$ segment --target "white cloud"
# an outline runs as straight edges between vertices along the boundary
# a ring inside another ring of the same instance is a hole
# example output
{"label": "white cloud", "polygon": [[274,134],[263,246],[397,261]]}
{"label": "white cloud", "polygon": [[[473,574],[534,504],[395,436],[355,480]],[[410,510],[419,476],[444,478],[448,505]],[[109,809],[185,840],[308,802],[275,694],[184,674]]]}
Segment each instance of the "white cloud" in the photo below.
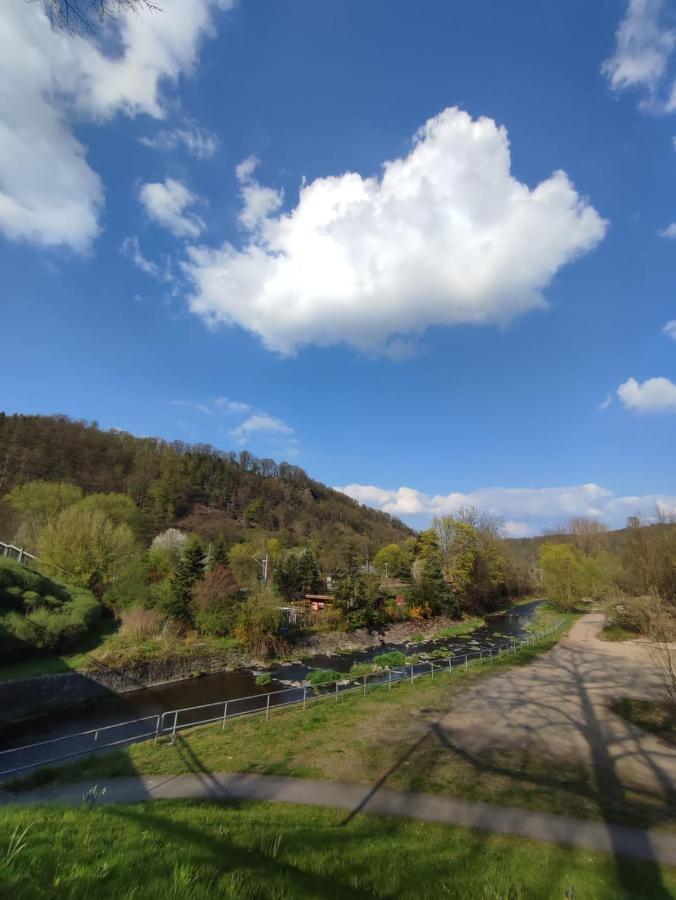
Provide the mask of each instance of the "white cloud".
{"label": "white cloud", "polygon": [[246,414],[252,411],[251,405],[242,401],[232,400],[225,397],[218,397],[214,402],[214,406],[228,413],[235,414]]}
{"label": "white cloud", "polygon": [[146,183],[142,185],[139,191],[139,197],[149,217],[158,224],[165,227],[178,237],[197,238],[204,228],[204,223],[196,214],[187,212],[188,208],[197,203],[200,199],[181,182],[168,177],[164,182]]}
{"label": "white cloud", "polygon": [[669,239],[676,239],[676,222],[672,223],[663,229],[659,231],[659,236]]}
{"label": "white cloud", "polygon": [[672,339],[672,340],[676,341],[676,320],[670,320],[663,326],[662,332]]}
{"label": "white cloud", "polygon": [[390,490],[371,485],[353,484],[335,488],[361,503],[410,520],[415,524],[425,524],[434,517],[455,514],[464,506],[473,506],[502,517],[506,535],[513,537],[522,537],[562,523],[574,516],[584,516],[602,520],[615,527],[621,527],[628,515],[639,513],[651,514],[658,506],[664,514],[671,515],[676,508],[676,497],[660,495],[616,496],[611,491],[593,483],[553,488],[484,488],[466,493],[451,493],[444,495],[432,495],[407,487]]}
{"label": "white cloud", "polygon": [[120,247],[120,251],[123,255],[131,260],[137,267],[150,276],[157,278],[161,277],[160,269],[157,264],[146,258],[141,250],[139,241],[136,236],[130,236],[125,239]]}
{"label": "white cloud", "polygon": [[171,129],[163,129],[159,131],[152,137],[143,137],[139,140],[143,145],[153,149],[172,150],[180,146],[184,146],[188,152],[200,160],[212,157],[218,148],[218,140],[215,135],[197,126],[188,124],[184,126]]}
{"label": "white cloud", "polygon": [[237,165],[235,170],[237,179],[240,184],[240,194],[242,201],[242,210],[239,216],[239,221],[246,230],[254,232],[265,223],[266,219],[280,208],[283,202],[283,192],[262,185],[253,178],[253,172],[260,162],[254,157],[250,156]]}
{"label": "white cloud", "polygon": [[599,410],[605,410],[609,408],[612,403],[613,397],[612,393],[609,393],[603,401],[599,405]]}
{"label": "white cloud", "polygon": [[291,435],[294,429],[282,420],[267,413],[259,412],[251,415],[242,423],[236,428],[231,431],[231,435],[237,442],[242,443],[246,442],[253,434],[260,433],[279,435]]}
{"label": "white cloud", "polygon": [[625,408],[640,412],[650,413],[671,412],[676,413],[676,385],[668,379],[663,377],[654,377],[640,383],[635,378],[630,378],[617,388],[617,394]]}
{"label": "white cloud", "polygon": [[676,44],[676,30],[668,27],[663,21],[668,10],[663,0],[629,0],[626,13],[616,33],[616,47],[614,55],[603,63],[602,69],[614,90],[620,91],[628,88],[641,89],[644,95],[642,106],[660,111],[668,112],[676,108],[676,97],[673,84],[666,100],[659,98],[660,91],[670,87],[667,83],[670,58]]}
{"label": "white cloud", "polygon": [[253,181],[256,160],[248,159],[236,169],[246,190],[241,221],[251,232],[242,251],[226,243],[222,248],[191,247],[185,269],[195,284],[189,307],[209,323],[238,324],[260,336],[267,347],[289,355],[305,344],[327,345],[345,341],[365,351],[384,350],[389,341],[434,325],[505,323],[524,312],[547,306],[543,291],[562,266],[595,246],[605,234],[606,223],[578,193],[561,170],[532,189],[512,177],[508,133],[487,117],[476,120],[457,108],[448,108],[420,128],[409,155],[385,163],[381,177],[366,177],[351,172],[302,184],[297,205],[290,212],[273,215],[282,195]]}
{"label": "white cloud", "polygon": [[0,93],[0,231],[12,240],[25,240],[44,245],[64,245],[83,252],[98,234],[98,218],[103,202],[102,182],[86,161],[86,149],[74,136],[71,125],[78,120],[104,121],[121,112],[132,116],[143,112],[159,118],[164,112],[160,94],[163,83],[193,69],[200,40],[210,30],[213,10],[231,5],[230,0],[173,0],[156,13],[121,12],[102,32],[102,43],[51,29],[42,4],[12,0],[3,4],[0,19],[0,83],[6,87]]}

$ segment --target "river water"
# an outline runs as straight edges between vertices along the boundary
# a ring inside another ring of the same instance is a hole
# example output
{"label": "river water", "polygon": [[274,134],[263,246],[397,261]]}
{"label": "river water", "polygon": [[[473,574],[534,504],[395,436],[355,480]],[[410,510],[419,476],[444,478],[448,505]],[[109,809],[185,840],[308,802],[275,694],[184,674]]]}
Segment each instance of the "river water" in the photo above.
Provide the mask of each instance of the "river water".
{"label": "river water", "polygon": [[[2,727],[0,751],[46,741],[56,742],[29,752],[0,754],[0,772],[19,765],[30,766],[56,756],[74,755],[91,748],[94,737],[66,739],[69,735],[102,729],[113,724],[145,719],[132,725],[101,732],[96,738],[100,746],[117,740],[126,743],[154,733],[157,723],[155,717],[168,711],[209,704],[215,705],[183,715],[181,722],[195,722],[220,715],[228,700],[231,715],[260,707],[265,702],[262,696],[278,689],[283,692],[270,698],[272,707],[298,697],[298,683],[303,682],[312,669],[328,668],[347,673],[353,664],[372,660],[375,655],[394,650],[424,658],[443,649],[452,657],[462,658],[463,654],[490,650],[512,639],[523,638],[541,600],[535,600],[488,618],[485,625],[463,636],[412,644],[382,643],[366,650],[328,656],[320,655],[270,668],[272,681],[265,686],[257,685],[254,671],[225,672],[144,689],[121,695],[112,694],[65,711],[51,713],[32,720]],[[161,724],[171,729],[173,714],[169,714]]]}

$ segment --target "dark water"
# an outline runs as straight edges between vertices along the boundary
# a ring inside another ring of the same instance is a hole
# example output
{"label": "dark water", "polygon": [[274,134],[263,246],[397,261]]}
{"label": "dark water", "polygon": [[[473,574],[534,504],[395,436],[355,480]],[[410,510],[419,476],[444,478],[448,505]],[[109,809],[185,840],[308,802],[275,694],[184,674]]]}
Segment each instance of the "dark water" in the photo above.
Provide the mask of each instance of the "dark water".
{"label": "dark water", "polygon": [[[317,655],[304,661],[280,665],[271,670],[272,682],[264,686],[256,685],[254,673],[248,671],[226,672],[145,689],[122,695],[113,694],[63,712],[56,712],[30,721],[2,727],[0,735],[0,750],[46,741],[56,742],[30,751],[0,754],[0,772],[19,765],[28,766],[56,757],[79,753],[116,742],[125,743],[172,730],[175,715],[169,711],[210,704],[205,708],[182,713],[176,723],[179,727],[205,720],[240,714],[265,707],[268,702],[271,707],[303,698],[304,690],[296,684],[303,681],[312,669],[328,668],[347,673],[353,664],[369,661],[381,653],[396,649],[423,659],[442,648],[457,659],[479,650],[488,651],[524,635],[526,627],[532,620],[540,600],[536,600],[487,619],[486,625],[466,635],[414,644],[396,644],[383,642],[376,647],[347,654]],[[110,728],[111,723],[123,723],[139,719],[128,725]],[[93,732],[85,737],[66,738],[86,731]],[[279,690],[268,700],[267,694]]]}

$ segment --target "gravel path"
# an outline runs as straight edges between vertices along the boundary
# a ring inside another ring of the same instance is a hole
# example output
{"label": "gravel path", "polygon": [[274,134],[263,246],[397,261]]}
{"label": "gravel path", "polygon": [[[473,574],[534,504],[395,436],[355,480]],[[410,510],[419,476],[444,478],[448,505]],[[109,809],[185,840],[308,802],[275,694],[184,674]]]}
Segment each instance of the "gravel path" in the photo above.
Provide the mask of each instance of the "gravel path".
{"label": "gravel path", "polygon": [[449,713],[440,721],[441,737],[451,747],[476,759],[489,749],[493,755],[503,747],[520,755],[524,762],[537,757],[586,766],[596,783],[647,790],[664,797],[676,792],[676,750],[625,721],[610,711],[611,701],[622,698],[660,698],[659,673],[652,660],[650,646],[641,642],[609,642],[598,639],[604,619],[603,613],[590,613],[578,620],[557,646],[530,665],[505,670],[494,678],[482,681],[458,696]]}

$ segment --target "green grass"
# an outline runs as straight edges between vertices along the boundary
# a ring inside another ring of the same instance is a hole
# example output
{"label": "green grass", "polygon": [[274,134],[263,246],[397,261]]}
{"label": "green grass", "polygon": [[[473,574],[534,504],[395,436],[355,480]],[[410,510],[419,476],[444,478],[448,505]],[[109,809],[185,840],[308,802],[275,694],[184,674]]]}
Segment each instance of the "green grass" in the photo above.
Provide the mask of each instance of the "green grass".
{"label": "green grass", "polygon": [[486,623],[484,617],[474,617],[435,632],[432,639],[440,639],[451,638],[469,633],[485,625]]}
{"label": "green grass", "polygon": [[[561,898],[611,900],[623,896],[642,900],[675,895],[675,870],[579,850],[568,850],[544,843],[407,820],[359,815],[346,822],[345,812],[318,808],[264,803],[231,805],[194,801],[157,801],[131,806],[115,805],[92,809],[4,809],[0,822],[0,895],[18,900],[59,897],[86,900],[90,898],[163,898],[179,900],[270,898],[422,898],[453,897],[515,900]],[[9,861],[4,857],[13,835],[28,827],[21,850]]]}
{"label": "green grass", "polygon": [[0,666],[0,681],[13,681],[48,674],[56,674],[71,671],[89,672],[96,669],[99,658],[109,669],[179,656],[204,655],[242,647],[240,640],[226,637],[203,637],[191,642],[179,637],[160,637],[141,640],[120,636],[116,625],[110,618],[103,618],[100,625],[95,628],[82,640],[77,651],[70,654],[38,656],[22,661]]}
{"label": "green grass", "polygon": [[616,702],[612,708],[615,713],[621,716],[634,725],[646,731],[655,735],[672,746],[676,746],[676,719],[673,708],[665,702],[626,698]]}
{"label": "green grass", "polygon": [[[554,626],[563,618],[565,618],[565,614],[563,613],[547,600],[544,600],[536,609],[533,617],[530,623],[526,626],[526,630],[532,633],[537,633]],[[581,610],[567,615],[573,615],[576,619],[581,614]]]}
{"label": "green grass", "polygon": [[10,681],[34,677],[47,674],[56,674],[85,668],[92,651],[102,648],[114,638],[117,628],[114,622],[109,618],[102,618],[98,624],[83,638],[77,651],[69,654],[38,656],[29,659],[0,666],[0,681]]}
{"label": "green grass", "polygon": [[641,636],[635,632],[625,629],[621,626],[613,623],[608,623],[601,629],[600,637],[604,640],[615,642],[638,639]]}
{"label": "green grass", "polygon": [[[17,784],[19,790],[44,783],[76,781],[137,774],[168,775],[176,773],[221,771],[311,777],[371,784],[383,779],[392,788],[421,791],[594,819],[606,819],[636,826],[668,825],[675,820],[675,811],[657,795],[623,793],[610,799],[593,783],[587,770],[499,750],[473,757],[442,743],[433,725],[446,715],[467,686],[516,666],[529,664],[559,639],[557,634],[514,655],[506,655],[484,665],[470,664],[467,673],[460,664],[454,671],[392,686],[370,687],[365,697],[359,692],[311,701],[306,710],[297,707],[271,712],[269,721],[256,717],[234,720],[224,728],[209,726],[180,733],[175,743],[144,743],[59,768],[41,771]],[[567,615],[561,634],[575,621],[575,615]]]}

